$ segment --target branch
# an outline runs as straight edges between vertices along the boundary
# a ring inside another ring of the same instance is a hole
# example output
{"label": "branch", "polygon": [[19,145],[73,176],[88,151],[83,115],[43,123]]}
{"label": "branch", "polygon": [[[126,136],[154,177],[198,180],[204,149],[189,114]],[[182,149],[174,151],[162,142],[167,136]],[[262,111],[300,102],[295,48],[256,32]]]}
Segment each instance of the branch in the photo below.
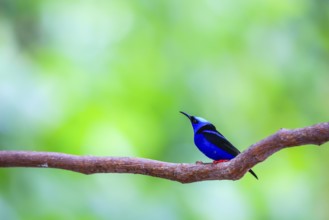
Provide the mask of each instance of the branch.
{"label": "branch", "polygon": [[243,177],[248,170],[257,164],[265,160],[274,153],[284,148],[309,144],[313,144],[320,145],[329,141],[329,122],[326,122],[303,128],[294,129],[290,130],[286,129],[281,129],[272,135],[254,144],[235,158],[228,162],[217,164],[202,164],[170,163],[147,159],[140,158],[120,157],[79,156],[60,153],[48,152],[10,151],[0,151],[0,167],[28,167],[51,168],[64,169],[85,174],[106,173],[128,173],[139,174],[162,178],[185,183],[189,183],[208,180],[237,180]]}

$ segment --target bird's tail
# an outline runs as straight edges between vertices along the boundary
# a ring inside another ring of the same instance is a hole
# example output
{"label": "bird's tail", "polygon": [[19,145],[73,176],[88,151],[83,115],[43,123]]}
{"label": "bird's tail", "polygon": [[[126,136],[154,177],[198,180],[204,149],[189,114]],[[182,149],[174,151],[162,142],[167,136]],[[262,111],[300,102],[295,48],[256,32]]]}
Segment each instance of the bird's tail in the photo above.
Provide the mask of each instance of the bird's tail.
{"label": "bird's tail", "polygon": [[249,171],[258,181],[258,178],[256,174],[250,169]]}

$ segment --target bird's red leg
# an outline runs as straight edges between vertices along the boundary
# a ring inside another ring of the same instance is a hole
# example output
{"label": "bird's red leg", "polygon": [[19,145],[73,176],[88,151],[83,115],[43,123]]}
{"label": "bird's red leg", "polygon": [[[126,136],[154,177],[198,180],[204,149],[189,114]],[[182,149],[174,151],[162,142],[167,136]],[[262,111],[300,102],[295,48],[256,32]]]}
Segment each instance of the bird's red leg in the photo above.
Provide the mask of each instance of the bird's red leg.
{"label": "bird's red leg", "polygon": [[215,160],[214,159],[213,164],[216,164],[229,161],[230,160]]}

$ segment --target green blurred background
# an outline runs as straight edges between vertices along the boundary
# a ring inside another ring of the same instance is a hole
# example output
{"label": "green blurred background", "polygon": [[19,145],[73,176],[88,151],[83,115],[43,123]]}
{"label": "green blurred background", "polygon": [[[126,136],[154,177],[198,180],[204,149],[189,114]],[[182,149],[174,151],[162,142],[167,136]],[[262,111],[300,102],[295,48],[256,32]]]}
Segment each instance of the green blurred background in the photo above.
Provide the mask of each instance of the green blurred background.
{"label": "green blurred background", "polygon": [[[193,163],[198,160],[210,161],[194,147],[191,126],[180,110],[208,119],[241,150],[281,128],[302,127],[329,120],[329,1],[241,0],[197,0],[193,1],[157,0],[112,0],[57,0],[0,0],[0,150],[29,150],[62,152],[81,155],[145,157],[164,161]],[[62,170],[15,168],[0,170],[0,219],[54,219],[158,219],[162,220],[233,219],[306,219],[329,219],[329,180],[328,169],[329,145],[321,147],[309,146],[284,150],[253,168],[260,178],[258,182],[249,174],[239,181],[210,181],[184,185],[174,182],[145,176],[122,174],[100,174],[88,176]]]}

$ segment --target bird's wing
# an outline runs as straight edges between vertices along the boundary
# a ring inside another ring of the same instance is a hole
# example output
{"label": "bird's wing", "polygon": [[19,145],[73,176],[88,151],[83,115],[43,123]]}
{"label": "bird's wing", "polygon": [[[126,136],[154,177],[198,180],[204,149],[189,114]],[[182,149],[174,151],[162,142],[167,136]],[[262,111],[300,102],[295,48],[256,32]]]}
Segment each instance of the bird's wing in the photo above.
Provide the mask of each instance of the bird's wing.
{"label": "bird's wing", "polygon": [[212,143],[218,147],[231,154],[234,156],[238,155],[241,152],[236,148],[223,136],[218,132],[216,131],[203,131],[202,133],[207,140]]}

